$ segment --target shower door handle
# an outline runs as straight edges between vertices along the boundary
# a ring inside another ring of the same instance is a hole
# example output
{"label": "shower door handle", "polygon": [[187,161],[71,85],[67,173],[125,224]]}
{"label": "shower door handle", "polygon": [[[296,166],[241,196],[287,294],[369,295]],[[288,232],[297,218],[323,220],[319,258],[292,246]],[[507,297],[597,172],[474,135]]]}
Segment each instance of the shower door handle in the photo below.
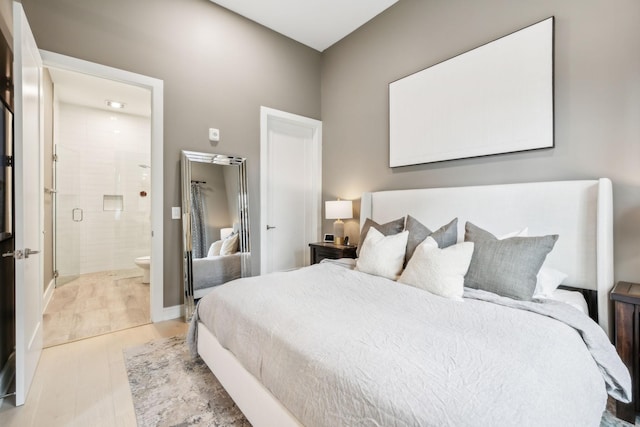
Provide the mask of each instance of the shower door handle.
{"label": "shower door handle", "polygon": [[76,208],[72,209],[72,220],[75,222],[79,222],[83,221],[83,210],[80,208]]}

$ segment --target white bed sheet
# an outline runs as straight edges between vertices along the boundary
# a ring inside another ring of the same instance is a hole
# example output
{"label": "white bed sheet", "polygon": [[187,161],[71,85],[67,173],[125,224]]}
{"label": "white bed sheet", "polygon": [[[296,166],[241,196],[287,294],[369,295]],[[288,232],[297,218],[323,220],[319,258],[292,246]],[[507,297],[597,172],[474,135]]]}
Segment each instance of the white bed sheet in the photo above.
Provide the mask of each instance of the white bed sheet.
{"label": "white bed sheet", "polygon": [[576,291],[572,291],[561,289],[556,289],[551,297],[547,298],[553,300],[565,303],[587,315],[589,315],[588,305],[582,293]]}

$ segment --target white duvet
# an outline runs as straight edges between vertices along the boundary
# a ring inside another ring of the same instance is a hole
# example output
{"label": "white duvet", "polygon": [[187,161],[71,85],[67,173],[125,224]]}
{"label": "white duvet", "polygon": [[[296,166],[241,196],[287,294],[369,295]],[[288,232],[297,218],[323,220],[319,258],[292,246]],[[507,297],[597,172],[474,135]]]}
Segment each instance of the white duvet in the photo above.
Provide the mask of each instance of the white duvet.
{"label": "white duvet", "polygon": [[[200,302],[194,322],[199,318],[226,348],[305,426],[598,426],[606,404],[607,392],[626,401],[630,392],[629,374],[601,329],[585,315],[565,304],[554,302],[544,303],[518,302],[481,291],[466,291],[463,302],[448,300],[419,289],[331,264],[323,263],[291,272],[241,279],[218,287]],[[561,318],[573,327],[552,318]]]}

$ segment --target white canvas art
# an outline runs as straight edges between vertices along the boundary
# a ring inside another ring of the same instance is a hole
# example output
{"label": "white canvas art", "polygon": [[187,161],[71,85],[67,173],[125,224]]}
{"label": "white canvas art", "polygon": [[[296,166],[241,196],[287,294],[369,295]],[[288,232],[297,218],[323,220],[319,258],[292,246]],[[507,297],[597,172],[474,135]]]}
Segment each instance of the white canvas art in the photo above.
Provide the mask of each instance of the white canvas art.
{"label": "white canvas art", "polygon": [[391,83],[389,87],[390,107],[390,166],[393,167],[553,147],[553,39],[554,17],[538,23]]}

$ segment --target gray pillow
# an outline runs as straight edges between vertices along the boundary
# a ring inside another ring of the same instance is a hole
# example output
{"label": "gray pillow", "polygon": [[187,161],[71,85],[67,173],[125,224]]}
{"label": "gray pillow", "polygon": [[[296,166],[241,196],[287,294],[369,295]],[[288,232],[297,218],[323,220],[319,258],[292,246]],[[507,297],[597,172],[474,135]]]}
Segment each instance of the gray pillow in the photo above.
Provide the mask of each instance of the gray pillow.
{"label": "gray pillow", "polygon": [[370,227],[374,227],[384,235],[386,236],[398,234],[404,230],[404,217],[398,219],[381,225],[377,223],[369,218],[367,218],[363,227],[361,231],[360,238],[360,243],[356,250],[356,255],[359,256],[360,250],[368,232]]}
{"label": "gray pillow", "polygon": [[474,251],[464,284],[467,287],[489,291],[510,298],[527,301],[531,300],[536,287],[537,275],[547,255],[553,248],[559,236],[554,235],[535,237],[514,237],[500,240],[490,233],[468,222],[465,226],[465,241],[474,242]]}
{"label": "gray pillow", "polygon": [[409,231],[407,246],[405,257],[405,267],[413,255],[417,246],[421,244],[427,237],[431,236],[438,243],[438,248],[443,249],[457,243],[457,225],[458,219],[454,218],[451,222],[445,225],[433,232],[432,231],[410,215],[407,216],[405,230]]}

